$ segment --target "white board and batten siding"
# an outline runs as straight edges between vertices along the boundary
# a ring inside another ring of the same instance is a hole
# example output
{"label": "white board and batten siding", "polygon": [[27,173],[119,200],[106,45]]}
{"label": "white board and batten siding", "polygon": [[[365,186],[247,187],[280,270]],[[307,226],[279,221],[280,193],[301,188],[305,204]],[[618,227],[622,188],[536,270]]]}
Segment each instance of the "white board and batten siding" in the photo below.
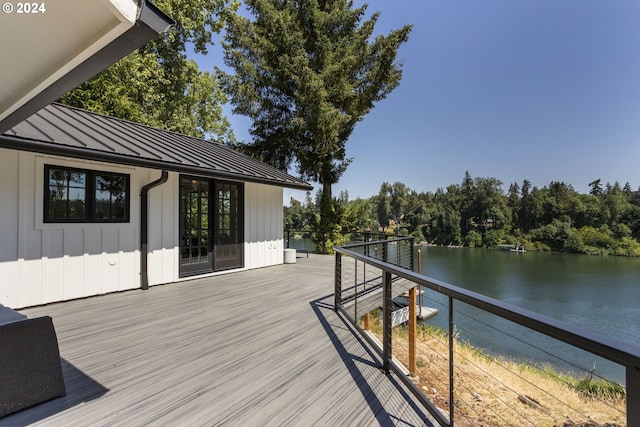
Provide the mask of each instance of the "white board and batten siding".
{"label": "white board and batten siding", "polygon": [[[65,159],[59,157],[2,149],[0,153],[0,189],[1,193],[0,222],[2,238],[0,246],[0,305],[18,308],[83,297],[139,287],[139,225],[139,201],[135,197],[143,171],[134,168]],[[131,180],[131,222],[122,224],[61,224],[43,223],[44,185],[44,164],[99,170],[130,174]]]}
{"label": "white board and batten siding", "polygon": [[259,268],[283,263],[283,252],[284,248],[283,237],[283,188],[261,184],[245,183],[245,195],[245,268]]}
{"label": "white board and batten siding", "polygon": [[[159,178],[161,172],[156,170],[77,160],[12,150],[0,149],[0,304],[15,309],[131,289],[140,288],[140,189],[146,184]],[[43,223],[44,183],[44,164],[123,173],[130,175],[130,222],[109,224],[92,223],[70,224]],[[245,183],[245,270],[283,263],[282,188],[273,186]],[[149,243],[148,269],[150,285],[169,283],[179,280],[179,213],[178,208],[179,174],[170,172],[168,182],[149,191]]]}

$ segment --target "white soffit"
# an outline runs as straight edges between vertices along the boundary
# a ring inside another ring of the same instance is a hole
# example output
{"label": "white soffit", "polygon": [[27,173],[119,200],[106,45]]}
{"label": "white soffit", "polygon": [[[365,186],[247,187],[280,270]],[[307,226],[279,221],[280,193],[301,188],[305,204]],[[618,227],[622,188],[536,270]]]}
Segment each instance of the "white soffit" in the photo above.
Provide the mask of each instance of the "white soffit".
{"label": "white soffit", "polygon": [[[52,84],[121,35],[135,24],[138,12],[138,2],[134,0],[46,0],[35,3],[37,13],[25,13],[25,8],[20,12],[18,3],[8,0],[0,13],[0,116],[0,121],[26,103]],[[9,12],[7,4],[11,4],[13,9]]]}

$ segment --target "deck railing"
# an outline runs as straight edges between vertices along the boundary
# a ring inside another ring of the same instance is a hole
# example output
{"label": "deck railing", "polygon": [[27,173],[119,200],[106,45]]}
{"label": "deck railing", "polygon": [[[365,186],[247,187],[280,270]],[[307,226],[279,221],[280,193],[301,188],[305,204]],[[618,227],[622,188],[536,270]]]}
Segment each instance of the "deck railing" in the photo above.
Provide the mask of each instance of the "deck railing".
{"label": "deck railing", "polygon": [[[367,242],[335,248],[335,309],[348,318],[362,335],[378,352],[385,372],[393,371],[442,426],[453,426],[457,418],[464,426],[471,420],[507,425],[574,425],[592,419],[591,410],[599,403],[612,407],[616,423],[634,427],[640,426],[640,348],[485,296],[414,272],[414,247],[412,238],[400,238],[386,241]],[[401,295],[417,287],[422,290],[429,304],[438,306],[438,317],[446,319],[445,328],[423,328],[431,331],[429,344],[417,348],[418,365],[423,365],[419,380],[407,367],[412,361],[407,362],[405,337],[413,332],[392,332],[394,305]],[[465,335],[471,336],[481,329],[489,329],[490,342],[502,333],[522,346],[531,346],[531,352],[522,358],[509,350],[488,350],[469,345],[461,338],[458,326],[465,318],[471,318],[465,325]],[[595,369],[571,362],[579,352],[619,367],[621,380],[610,382]],[[544,378],[574,391],[581,397],[574,402],[543,384],[537,384],[537,378]],[[381,313],[378,335],[370,331],[369,319],[372,312]],[[531,343],[533,334],[558,343],[560,347],[548,347],[542,339],[537,347]],[[484,319],[488,315],[517,328],[497,327]],[[551,361],[555,358],[570,366],[573,373],[558,370]],[[554,413],[546,399],[563,406],[563,413]],[[535,398],[534,393],[541,393],[543,398]],[[535,372],[534,379],[529,376],[528,371]],[[515,377],[513,382],[503,376]],[[616,409],[616,399],[621,409]],[[583,389],[576,387],[582,382]],[[612,384],[609,388],[601,384]]]}
{"label": "deck railing", "polygon": [[[288,228],[284,230],[284,236],[285,248],[292,248],[307,252],[312,252],[316,251],[315,245],[312,240],[317,240],[324,243],[326,240],[325,236],[326,232],[320,230],[304,229],[294,229]],[[370,231],[348,231],[342,233],[347,242],[364,242],[385,241],[395,236],[393,234]],[[326,248],[319,248],[322,253],[326,253]]]}

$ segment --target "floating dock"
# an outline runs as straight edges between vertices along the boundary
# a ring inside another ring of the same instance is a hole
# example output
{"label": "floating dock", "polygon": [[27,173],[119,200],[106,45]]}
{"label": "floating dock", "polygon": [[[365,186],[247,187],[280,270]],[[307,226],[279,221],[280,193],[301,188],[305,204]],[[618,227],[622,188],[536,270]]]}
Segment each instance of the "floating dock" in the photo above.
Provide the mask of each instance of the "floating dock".
{"label": "floating dock", "polygon": [[[403,324],[408,322],[409,318],[409,307],[405,304],[403,307],[392,312],[392,327]],[[416,317],[421,320],[424,320],[436,315],[438,311],[436,308],[434,308],[416,305]]]}
{"label": "floating dock", "polygon": [[423,307],[417,306],[416,305],[416,309],[418,313],[417,316],[419,319],[424,320],[434,316],[438,313],[438,309],[430,307],[422,306]]}

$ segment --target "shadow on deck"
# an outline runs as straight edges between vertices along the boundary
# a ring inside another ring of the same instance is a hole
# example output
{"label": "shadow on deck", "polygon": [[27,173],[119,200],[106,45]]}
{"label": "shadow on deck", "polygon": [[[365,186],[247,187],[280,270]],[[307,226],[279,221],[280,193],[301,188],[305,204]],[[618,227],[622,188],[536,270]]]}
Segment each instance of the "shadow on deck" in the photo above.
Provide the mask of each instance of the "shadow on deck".
{"label": "shadow on deck", "polygon": [[222,275],[121,293],[22,310],[29,317],[48,315],[53,318],[58,336],[67,392],[66,396],[0,419],[0,426],[35,425],[242,425],[433,425],[430,416],[395,377],[381,372],[379,359],[374,352],[333,308],[333,257],[310,254],[309,258],[298,258],[297,263]]}

